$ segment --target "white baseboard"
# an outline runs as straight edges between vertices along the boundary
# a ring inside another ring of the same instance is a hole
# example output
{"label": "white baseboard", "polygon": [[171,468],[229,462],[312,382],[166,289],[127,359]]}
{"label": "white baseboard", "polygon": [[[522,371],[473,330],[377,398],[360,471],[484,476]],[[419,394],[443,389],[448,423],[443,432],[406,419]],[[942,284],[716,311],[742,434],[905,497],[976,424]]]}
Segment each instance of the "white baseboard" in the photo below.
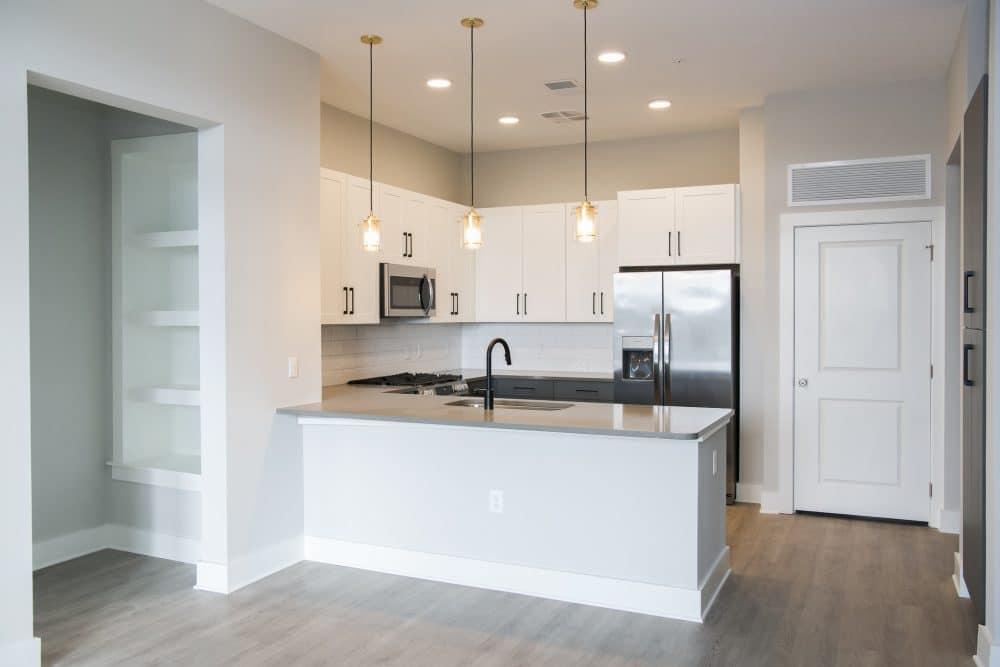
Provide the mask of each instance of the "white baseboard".
{"label": "white baseboard", "polygon": [[760,494],[760,512],[764,514],[778,514],[782,513],[780,507],[780,500],[776,492],[768,491],[761,489]]}
{"label": "white baseboard", "polygon": [[761,503],[761,485],[757,484],[741,483],[737,483],[736,488],[736,502],[759,504]]}
{"label": "white baseboard", "polygon": [[40,639],[33,637],[25,640],[0,644],[0,665],[12,667],[39,667],[41,663],[41,652]]}
{"label": "white baseboard", "polygon": [[701,622],[729,574],[729,547],[724,548],[700,589],[688,589],[470,559],[306,536],[305,541],[305,559],[325,563],[443,582],[508,592],[682,620]]}
{"label": "white baseboard", "polygon": [[995,647],[989,629],[985,626],[979,624],[977,639],[977,652],[973,659],[977,667],[1000,667],[1000,647]]}
{"label": "white baseboard", "polygon": [[970,595],[965,582],[962,567],[962,562],[960,553],[956,552],[954,554],[952,580],[958,597],[968,599]]}
{"label": "white baseboard", "polygon": [[34,544],[33,549],[33,569],[37,570],[107,548],[188,563],[196,563],[200,550],[199,540],[151,532],[115,524],[106,524],[97,527],[76,532]]}
{"label": "white baseboard", "polygon": [[938,514],[937,529],[941,532],[951,534],[959,534],[961,525],[961,513],[957,510],[949,510],[941,509]]}
{"label": "white baseboard", "polygon": [[196,589],[223,594],[229,594],[286,568],[301,562],[304,558],[304,547],[303,538],[299,536],[284,541],[235,559],[228,565],[203,561],[197,563]]}

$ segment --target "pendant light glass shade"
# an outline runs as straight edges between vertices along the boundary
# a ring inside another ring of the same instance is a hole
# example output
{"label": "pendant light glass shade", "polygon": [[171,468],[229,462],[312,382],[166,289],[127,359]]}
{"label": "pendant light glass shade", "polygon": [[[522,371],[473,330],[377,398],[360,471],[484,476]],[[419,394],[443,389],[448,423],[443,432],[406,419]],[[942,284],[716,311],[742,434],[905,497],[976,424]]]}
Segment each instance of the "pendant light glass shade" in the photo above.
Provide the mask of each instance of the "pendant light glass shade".
{"label": "pendant light glass shade", "polygon": [[574,7],[583,10],[584,25],[583,38],[584,76],[584,166],[584,198],[580,205],[575,209],[576,223],[575,237],[577,241],[587,243],[597,240],[597,209],[589,200],[588,192],[589,178],[589,162],[588,158],[589,138],[589,118],[588,101],[589,97],[588,42],[588,26],[587,21],[588,11],[598,6],[598,0],[573,0]]}
{"label": "pendant light glass shade", "polygon": [[372,212],[361,222],[361,233],[363,250],[370,252],[378,252],[381,247],[381,228],[379,219]]}
{"label": "pendant light glass shade", "polygon": [[374,214],[373,152],[373,46],[382,43],[382,39],[379,35],[367,34],[361,36],[360,41],[369,47],[370,81],[369,100],[370,104],[369,111],[369,177],[370,199],[370,213],[360,224],[362,247],[365,252],[378,252],[381,248],[381,227],[379,219]]}
{"label": "pendant light glass shade", "polygon": [[576,221],[576,240],[580,242],[594,242],[597,238],[597,209],[589,200],[585,200],[575,209]]}
{"label": "pendant light glass shade", "polygon": [[481,220],[480,216],[476,210],[472,208],[465,214],[461,220],[462,226],[462,244],[464,248],[471,249],[477,249],[481,247],[482,243],[482,237]]}

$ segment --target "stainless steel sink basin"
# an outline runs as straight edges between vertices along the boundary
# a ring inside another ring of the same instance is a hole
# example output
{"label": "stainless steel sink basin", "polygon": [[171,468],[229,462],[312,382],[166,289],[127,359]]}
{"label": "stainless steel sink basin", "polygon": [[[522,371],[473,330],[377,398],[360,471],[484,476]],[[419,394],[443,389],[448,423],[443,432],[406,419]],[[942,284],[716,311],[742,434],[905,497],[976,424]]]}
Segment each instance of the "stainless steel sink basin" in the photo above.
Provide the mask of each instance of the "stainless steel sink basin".
{"label": "stainless steel sink basin", "polygon": [[[575,404],[570,403],[550,401],[529,401],[513,399],[503,399],[497,398],[494,403],[495,409],[513,409],[547,411],[554,411],[563,410],[571,407]],[[482,398],[467,398],[449,402],[445,404],[451,406],[470,407],[482,409],[484,402]]]}

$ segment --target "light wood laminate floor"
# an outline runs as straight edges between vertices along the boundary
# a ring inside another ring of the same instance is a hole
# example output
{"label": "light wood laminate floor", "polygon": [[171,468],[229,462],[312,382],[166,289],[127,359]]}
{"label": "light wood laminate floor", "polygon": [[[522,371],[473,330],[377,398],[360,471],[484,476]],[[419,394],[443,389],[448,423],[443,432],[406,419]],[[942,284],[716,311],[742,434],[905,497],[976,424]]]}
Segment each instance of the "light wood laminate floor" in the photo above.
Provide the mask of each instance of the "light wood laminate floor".
{"label": "light wood laminate floor", "polygon": [[226,597],[193,590],[193,566],[107,550],[41,570],[35,574],[36,635],[42,637],[43,663],[73,665],[403,665],[408,666],[609,665],[898,665],[969,666],[975,649],[976,627],[971,602],[957,598],[949,575],[958,538],[924,527],[811,516],[765,516],[752,504],[729,508],[728,521],[733,573],[703,625],[312,563],[301,563]]}

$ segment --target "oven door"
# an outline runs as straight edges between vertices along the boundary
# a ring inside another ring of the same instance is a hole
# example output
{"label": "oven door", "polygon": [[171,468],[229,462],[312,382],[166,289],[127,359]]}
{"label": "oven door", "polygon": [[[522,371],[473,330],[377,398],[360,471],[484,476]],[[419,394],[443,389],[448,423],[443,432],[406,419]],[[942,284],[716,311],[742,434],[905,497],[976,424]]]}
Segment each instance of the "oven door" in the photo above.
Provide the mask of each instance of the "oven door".
{"label": "oven door", "polygon": [[381,317],[427,317],[435,315],[436,299],[436,273],[434,269],[383,263],[381,267]]}

